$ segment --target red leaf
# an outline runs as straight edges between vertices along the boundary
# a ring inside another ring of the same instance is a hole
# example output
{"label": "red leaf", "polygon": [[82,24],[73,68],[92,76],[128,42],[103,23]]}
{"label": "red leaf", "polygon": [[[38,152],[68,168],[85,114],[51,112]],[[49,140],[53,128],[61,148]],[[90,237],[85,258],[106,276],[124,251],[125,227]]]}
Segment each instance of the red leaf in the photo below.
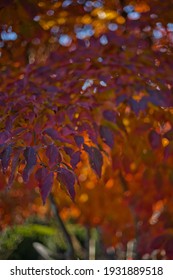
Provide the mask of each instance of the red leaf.
{"label": "red leaf", "polygon": [[26,165],[23,171],[23,178],[24,182],[27,182],[29,179],[30,174],[34,166],[36,165],[37,161],[36,153],[33,147],[27,147],[24,152],[24,156],[26,161]]}
{"label": "red leaf", "polygon": [[105,126],[100,126],[100,135],[103,141],[111,148],[113,148],[114,144],[114,135],[111,129]]}
{"label": "red leaf", "polygon": [[1,161],[2,165],[3,173],[5,173],[9,165],[11,155],[12,151],[12,149],[11,145],[10,145],[6,147],[3,151],[1,155]]}
{"label": "red leaf", "polygon": [[49,163],[50,167],[54,166],[55,164],[59,164],[62,160],[62,159],[61,155],[57,147],[53,144],[52,144],[48,146],[46,150],[46,156],[48,157],[49,161]]}
{"label": "red leaf", "polygon": [[84,143],[84,148],[86,152],[87,152],[89,156],[89,160],[91,168],[95,171],[98,176],[101,177],[101,174],[103,162],[103,158],[101,152],[95,147],[90,147],[85,144]]}
{"label": "red leaf", "polygon": [[43,204],[45,204],[47,198],[51,190],[53,183],[54,173],[52,172],[50,172],[44,167],[38,169],[35,175],[36,180],[38,181],[38,185],[40,189],[41,196],[42,198]]}
{"label": "red leaf", "polygon": [[72,199],[73,201],[75,197],[75,187],[74,189],[75,181],[75,174],[71,171],[69,169],[63,168],[59,168],[57,174],[57,179],[60,183],[61,184],[65,187],[69,194]]}

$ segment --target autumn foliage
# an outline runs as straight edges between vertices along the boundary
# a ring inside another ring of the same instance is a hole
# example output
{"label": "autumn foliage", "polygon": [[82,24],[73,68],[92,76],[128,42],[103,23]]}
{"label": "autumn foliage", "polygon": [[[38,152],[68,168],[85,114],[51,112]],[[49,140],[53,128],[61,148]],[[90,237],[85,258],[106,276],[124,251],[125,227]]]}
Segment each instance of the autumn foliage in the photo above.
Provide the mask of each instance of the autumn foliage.
{"label": "autumn foliage", "polygon": [[[125,248],[130,240],[136,240],[136,258],[141,258],[145,254],[149,254],[156,248],[166,258],[173,258],[173,208],[172,204],[173,194],[173,106],[172,77],[173,61],[172,57],[173,27],[171,9],[172,1],[103,1],[60,1],[1,1],[0,8],[1,47],[0,122],[0,148],[1,168],[0,181],[1,197],[0,207],[2,214],[2,228],[9,224],[19,222],[8,216],[7,204],[15,209],[8,201],[10,196],[20,202],[21,207],[29,209],[22,203],[21,196],[26,196],[26,202],[33,205],[21,220],[30,214],[39,212],[43,214],[49,203],[48,198],[51,191],[60,207],[62,219],[72,218],[77,222],[90,227],[100,228],[103,244],[116,247],[119,243]],[[38,189],[44,206],[41,206]]]}

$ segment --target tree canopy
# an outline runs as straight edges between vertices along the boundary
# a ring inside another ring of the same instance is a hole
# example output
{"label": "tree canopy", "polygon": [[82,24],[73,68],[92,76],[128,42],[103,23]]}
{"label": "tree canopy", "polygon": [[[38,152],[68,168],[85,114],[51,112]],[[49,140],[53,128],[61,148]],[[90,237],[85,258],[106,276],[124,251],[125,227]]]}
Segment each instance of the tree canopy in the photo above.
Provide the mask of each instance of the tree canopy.
{"label": "tree canopy", "polygon": [[4,191],[15,188],[15,183],[24,185],[21,192],[25,193],[25,185],[39,188],[44,205],[51,191],[56,194],[56,198],[63,207],[63,203],[72,204],[63,197],[63,191],[75,202],[72,207],[76,219],[82,223],[90,225],[102,225],[102,229],[110,239],[114,245],[121,239],[126,244],[128,240],[138,237],[139,252],[146,253],[145,242],[152,235],[152,248],[165,246],[166,253],[170,258],[170,241],[172,237],[173,157],[173,117],[172,72],[173,66],[172,53],[173,35],[172,10],[172,1],[88,1],[80,0],[50,1],[11,0],[1,1],[0,8],[1,47],[0,122],[0,144],[1,172],[0,190]]}

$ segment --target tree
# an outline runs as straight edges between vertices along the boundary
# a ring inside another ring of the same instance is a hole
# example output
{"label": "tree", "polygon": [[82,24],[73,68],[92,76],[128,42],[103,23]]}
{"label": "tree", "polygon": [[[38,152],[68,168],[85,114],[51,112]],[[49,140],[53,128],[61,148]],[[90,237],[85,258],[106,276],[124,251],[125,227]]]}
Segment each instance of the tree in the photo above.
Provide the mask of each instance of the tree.
{"label": "tree", "polygon": [[[134,237],[137,241],[137,253],[140,257],[154,248],[164,248],[168,258],[172,258],[169,241],[172,237],[172,187],[173,177],[172,168],[173,138],[172,126],[173,120],[172,107],[173,103],[172,90],[172,59],[173,28],[171,21],[171,0],[164,3],[156,1],[134,1],[132,5],[127,1],[110,1],[106,5],[99,1],[54,1],[50,3],[33,1],[1,1],[1,35],[2,57],[1,68],[3,83],[1,83],[0,110],[1,123],[0,140],[2,174],[2,190],[6,186],[9,190],[17,182],[39,187],[44,205],[51,191],[56,193],[61,187],[76,204],[70,207],[77,209],[79,214],[77,220],[89,226],[101,225],[102,231],[111,235],[110,244],[116,245],[120,239],[124,246]],[[55,196],[61,205],[61,195],[60,191]],[[144,241],[148,242],[148,247],[143,248]]]}

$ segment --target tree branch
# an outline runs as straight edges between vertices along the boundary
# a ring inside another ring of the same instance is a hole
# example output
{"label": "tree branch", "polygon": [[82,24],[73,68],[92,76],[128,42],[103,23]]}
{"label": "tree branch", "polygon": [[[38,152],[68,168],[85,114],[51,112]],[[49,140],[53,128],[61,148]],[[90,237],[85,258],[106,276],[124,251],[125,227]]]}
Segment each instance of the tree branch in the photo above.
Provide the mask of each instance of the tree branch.
{"label": "tree branch", "polygon": [[75,254],[73,245],[71,237],[66,228],[63,221],[62,220],[59,214],[59,211],[56,203],[55,202],[54,198],[52,194],[51,193],[49,197],[52,211],[59,225],[61,230],[62,230],[64,238],[65,238],[68,249],[67,252],[67,259],[75,259]]}

